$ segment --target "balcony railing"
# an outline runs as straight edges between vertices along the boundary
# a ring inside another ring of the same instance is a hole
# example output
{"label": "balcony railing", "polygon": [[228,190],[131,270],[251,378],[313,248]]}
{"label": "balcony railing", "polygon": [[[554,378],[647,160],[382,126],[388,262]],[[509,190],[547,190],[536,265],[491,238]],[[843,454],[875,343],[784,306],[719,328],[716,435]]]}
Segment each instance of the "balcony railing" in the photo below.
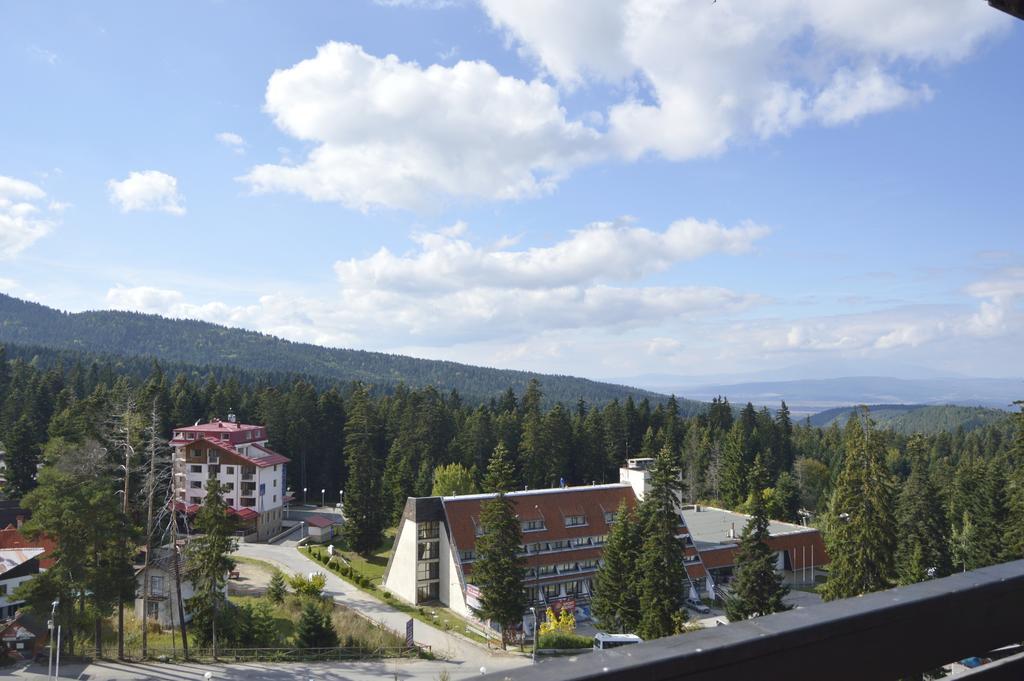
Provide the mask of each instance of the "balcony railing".
{"label": "balcony railing", "polygon": [[[850,681],[918,678],[922,672],[1024,640],[1024,561],[1015,561],[913,585],[808,607],[697,632],[606,651],[601,651],[494,674],[481,678],[540,681],[626,681],[634,678],[655,681],[745,681],[749,679],[784,679],[788,681]],[[1024,654],[975,669],[968,678],[986,681],[1024,678]]]}

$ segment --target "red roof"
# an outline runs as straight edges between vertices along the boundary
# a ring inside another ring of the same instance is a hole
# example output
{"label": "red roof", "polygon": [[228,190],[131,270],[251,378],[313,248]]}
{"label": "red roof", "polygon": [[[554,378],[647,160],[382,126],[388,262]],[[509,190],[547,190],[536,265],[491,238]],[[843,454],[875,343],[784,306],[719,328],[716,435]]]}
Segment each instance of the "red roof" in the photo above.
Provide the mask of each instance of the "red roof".
{"label": "red roof", "polygon": [[331,519],[320,515],[309,516],[305,521],[308,525],[319,528],[325,528],[337,524],[337,521]]}
{"label": "red roof", "polygon": [[200,437],[213,437],[237,444],[242,444],[247,442],[262,441],[267,439],[267,432],[265,427],[261,425],[235,423],[227,421],[215,420],[210,423],[179,427],[173,430],[171,443],[180,444],[193,441],[183,436],[187,433]]}
{"label": "red roof", "polygon": [[[239,509],[228,507],[226,512],[230,515],[234,515],[244,520],[248,520],[256,518],[260,514],[251,508],[246,507]],[[180,501],[173,501],[175,511],[184,513],[187,515],[194,515],[200,510],[201,506],[197,504],[186,504]]]}
{"label": "red roof", "polygon": [[265,456],[255,457],[240,451],[229,443],[206,437],[187,442],[186,448],[193,448],[197,445],[208,446],[213,446],[221,452],[237,457],[245,463],[264,468],[276,465],[289,463],[290,459],[258,444],[249,444],[249,446],[264,453]]}
{"label": "red roof", "polygon": [[0,532],[0,549],[13,549],[40,548],[44,549],[44,553],[39,556],[39,563],[41,568],[48,569],[53,566],[54,560],[51,555],[56,548],[56,544],[42,533],[36,539],[30,539],[24,535],[13,525],[9,525]]}
{"label": "red roof", "polygon": [[[617,512],[621,502],[633,508],[636,504],[633,488],[626,484],[612,484],[514,492],[507,495],[514,505],[521,521],[544,520],[544,529],[523,532],[523,541],[527,544],[608,534],[611,528],[605,521],[605,512]],[[471,550],[475,547],[476,531],[482,504],[495,495],[469,495],[469,496],[443,498],[443,505],[454,544],[461,550]],[[566,528],[565,516],[584,516],[586,524]]]}

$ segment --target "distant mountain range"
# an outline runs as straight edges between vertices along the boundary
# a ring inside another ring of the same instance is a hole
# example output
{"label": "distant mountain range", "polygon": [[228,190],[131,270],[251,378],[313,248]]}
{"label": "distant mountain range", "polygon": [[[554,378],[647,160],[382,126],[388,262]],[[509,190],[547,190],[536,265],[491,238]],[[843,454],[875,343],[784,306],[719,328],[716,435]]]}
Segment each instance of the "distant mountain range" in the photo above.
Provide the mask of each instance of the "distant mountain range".
{"label": "distant mountain range", "polygon": [[[252,372],[308,375],[339,382],[360,381],[387,389],[402,384],[412,387],[434,386],[441,391],[457,390],[466,401],[481,402],[500,396],[510,386],[520,397],[531,379],[540,379],[547,404],[559,401],[572,406],[580,399],[600,406],[614,399],[647,398],[659,403],[667,396],[651,391],[575,377],[506,370],[359,350],[327,348],[305,343],[297,343],[255,332],[191,320],[170,319],[156,315],[117,311],[93,311],[70,313],[0,294],[0,343],[110,356],[154,358],[161,361],[196,366],[226,366]],[[686,415],[696,414],[707,406],[699,402],[680,400],[681,411]]]}
{"label": "distant mountain range", "polygon": [[[960,428],[968,431],[1006,419],[1008,415],[1006,411],[981,407],[969,407],[950,405],[868,405],[871,417],[880,427],[894,430],[899,433],[907,435],[915,433],[935,434],[942,431],[953,432]],[[825,428],[836,422],[841,426],[845,424],[854,408],[848,407],[838,407],[817,413],[809,418],[810,423],[815,426]]]}
{"label": "distant mountain range", "polygon": [[895,378],[887,376],[854,376],[792,380],[770,380],[739,382],[713,382],[695,383],[693,377],[660,377],[656,380],[638,376],[633,378],[633,384],[652,390],[682,394],[691,399],[706,401],[723,394],[733,403],[751,403],[776,407],[783,399],[795,414],[814,414],[833,407],[863,404],[920,405],[940,405],[945,404],[1009,409],[1015,400],[1024,399],[1024,379],[949,377]]}

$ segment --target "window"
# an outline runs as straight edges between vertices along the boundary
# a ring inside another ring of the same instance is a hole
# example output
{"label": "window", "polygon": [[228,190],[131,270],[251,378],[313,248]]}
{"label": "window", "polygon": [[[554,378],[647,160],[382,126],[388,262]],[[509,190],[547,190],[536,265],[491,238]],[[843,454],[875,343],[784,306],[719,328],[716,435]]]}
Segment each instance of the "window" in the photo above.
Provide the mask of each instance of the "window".
{"label": "window", "polygon": [[439,542],[436,541],[418,542],[418,560],[434,560],[439,558]]}
{"label": "window", "polygon": [[147,601],[147,614],[148,618],[155,619],[159,619],[159,601]]}
{"label": "window", "polygon": [[590,542],[590,537],[577,537],[572,540],[573,547],[578,547],[587,546]]}
{"label": "window", "polygon": [[150,578],[150,595],[162,595],[164,591],[164,577],[159,575],[152,575]]}
{"label": "window", "polygon": [[200,504],[202,501],[201,497],[193,496],[192,495],[189,499],[190,504]]}
{"label": "window", "polygon": [[579,562],[579,570],[590,570],[598,568],[598,561],[595,559],[590,559]]}
{"label": "window", "polygon": [[212,450],[208,450],[208,463],[214,464],[219,463],[219,457],[218,453]]}
{"label": "window", "polygon": [[435,562],[425,562],[417,564],[417,581],[422,581],[435,580],[439,578],[439,563]]}
{"label": "window", "polygon": [[545,524],[543,519],[535,519],[531,520],[521,521],[521,527],[523,532],[538,531],[542,531],[546,529]]}
{"label": "window", "polygon": [[592,541],[594,545],[603,545],[607,540],[607,535],[600,535],[592,537]]}
{"label": "window", "polygon": [[559,573],[575,572],[577,569],[577,565],[574,563],[564,563],[558,565],[558,569]]}
{"label": "window", "polygon": [[273,494],[273,503],[276,503],[277,499],[276,493],[274,496]]}
{"label": "window", "polygon": [[430,522],[419,523],[417,528],[418,534],[418,539],[422,540],[439,538],[439,527],[440,523],[437,521],[428,521]]}
{"label": "window", "polygon": [[193,489],[201,489],[202,487],[202,482],[200,481],[191,481],[190,484],[190,488]]}
{"label": "window", "polygon": [[190,472],[193,473],[202,473],[203,469],[203,465],[190,465]]}
{"label": "window", "polygon": [[614,523],[615,519],[616,513],[612,511],[605,511],[604,514],[605,523],[610,524]]}
{"label": "window", "polygon": [[527,587],[525,590],[528,601],[532,602],[536,602],[540,599],[538,597],[540,590],[536,587]]}
{"label": "window", "polygon": [[565,517],[565,527],[571,527],[582,526],[587,525],[586,515],[571,515]]}
{"label": "window", "polygon": [[568,542],[565,540],[557,540],[555,541],[548,542],[547,549],[553,551],[568,548]]}
{"label": "window", "polygon": [[557,599],[560,595],[560,584],[548,584],[543,587],[543,592],[546,600]]}
{"label": "window", "polygon": [[233,491],[234,489],[234,482],[225,482],[222,486],[222,490],[225,491]]}
{"label": "window", "polygon": [[225,500],[225,504],[230,507],[234,507],[234,499],[232,498],[228,498],[226,499]]}
{"label": "window", "polygon": [[208,473],[209,473],[209,477],[215,477],[219,474],[220,470],[220,465],[210,465]]}
{"label": "window", "polygon": [[224,472],[227,474],[232,475],[235,473],[234,466],[225,466],[225,468]]}
{"label": "window", "polygon": [[579,580],[569,582],[565,583],[565,587],[566,595],[575,596],[583,593],[583,582]]}
{"label": "window", "polygon": [[277,487],[278,480],[275,478],[273,481],[273,487]]}
{"label": "window", "polygon": [[417,603],[420,603],[438,600],[439,588],[439,584],[436,582],[428,584],[417,586],[417,593],[416,597]]}
{"label": "window", "polygon": [[538,567],[540,577],[541,576],[555,574],[555,565],[542,565]]}
{"label": "window", "polygon": [[467,562],[475,560],[475,552],[472,550],[461,550],[460,553],[460,558],[462,562]]}
{"label": "window", "polygon": [[4,585],[0,585],[0,596],[5,596],[7,593],[8,587],[5,583]]}
{"label": "window", "polygon": [[529,552],[537,553],[543,550],[543,545],[540,543],[534,543],[530,544],[528,548]]}

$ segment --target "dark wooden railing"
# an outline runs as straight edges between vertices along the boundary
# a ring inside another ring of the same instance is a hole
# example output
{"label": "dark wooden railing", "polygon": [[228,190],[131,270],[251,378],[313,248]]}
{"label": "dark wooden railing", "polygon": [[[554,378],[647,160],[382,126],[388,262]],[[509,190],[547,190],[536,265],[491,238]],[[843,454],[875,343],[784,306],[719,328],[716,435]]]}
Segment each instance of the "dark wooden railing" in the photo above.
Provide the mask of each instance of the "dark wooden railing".
{"label": "dark wooden railing", "polygon": [[[649,681],[746,681],[750,679],[784,679],[788,681],[851,681],[917,678],[923,672],[969,656],[983,656],[988,651],[1024,640],[1024,561],[1017,561],[854,598],[824,603],[756,619],[606,651],[597,651],[484,677],[492,679],[543,681],[624,681],[638,679]],[[975,680],[1024,679],[1024,656],[1015,656],[979,667],[963,677]]]}

